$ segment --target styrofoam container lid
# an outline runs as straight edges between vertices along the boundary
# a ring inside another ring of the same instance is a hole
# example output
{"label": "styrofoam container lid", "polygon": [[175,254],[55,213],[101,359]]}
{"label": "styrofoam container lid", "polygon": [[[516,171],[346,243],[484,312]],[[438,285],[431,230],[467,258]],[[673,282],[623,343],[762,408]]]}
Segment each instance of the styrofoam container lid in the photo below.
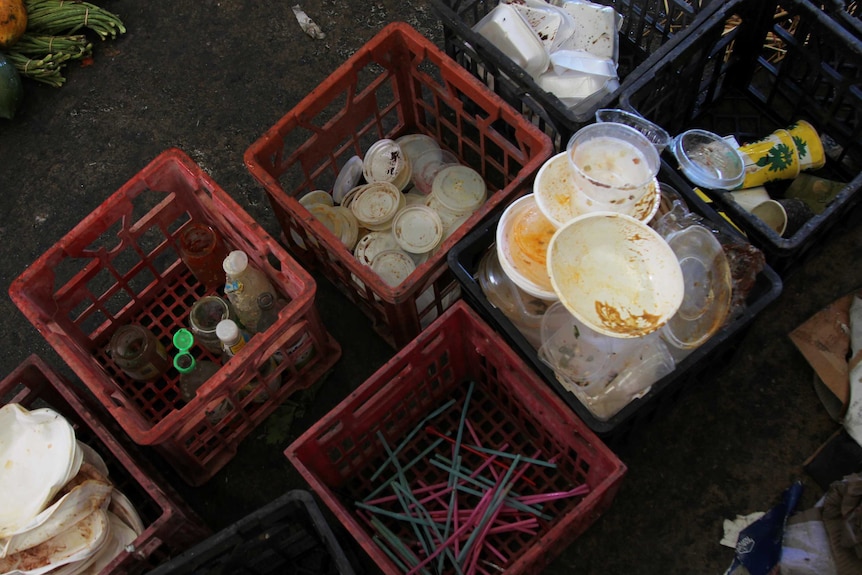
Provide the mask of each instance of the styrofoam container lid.
{"label": "styrofoam container lid", "polygon": [[745,169],[743,161],[738,152],[731,144],[719,135],[701,129],[691,129],[678,135],[672,140],[670,148],[685,176],[695,185],[713,189],[735,189],[743,183],[745,176]]}
{"label": "styrofoam container lid", "polygon": [[429,252],[439,245],[442,240],[444,232],[443,224],[438,214],[426,206],[406,207],[398,212],[393,221],[392,228],[393,236],[400,247],[411,254],[420,254]]}
{"label": "styrofoam container lid", "polygon": [[496,248],[501,267],[513,283],[532,296],[549,301],[557,299],[549,274],[546,260],[548,244],[556,231],[555,226],[539,211],[534,194],[528,194],[509,205],[502,214],[496,230]]}
{"label": "styrofoam container lid", "polygon": [[380,182],[393,182],[399,178],[403,171],[409,169],[409,160],[401,148],[393,139],[381,139],[372,144],[366,152],[363,161],[363,174],[367,183]]}
{"label": "styrofoam container lid", "polygon": [[451,165],[444,168],[435,176],[432,186],[432,194],[445,208],[450,210],[457,215],[474,212],[484,203],[487,197],[487,191],[485,183],[480,174],[468,166],[458,165]]}
{"label": "styrofoam container lid", "polygon": [[84,455],[77,446],[73,428],[60,414],[46,407],[30,411],[14,402],[0,408],[0,467],[3,471],[0,475],[0,537],[10,536],[29,523],[57,493],[67,481],[77,473]]}
{"label": "styrofoam container lid", "polygon": [[357,193],[350,204],[350,208],[360,225],[368,229],[378,231],[376,230],[388,228],[395,215],[404,205],[406,200],[398,188],[389,182],[376,182],[367,185]]}
{"label": "styrofoam container lid", "polygon": [[321,204],[331,206],[335,204],[332,197],[328,192],[321,190],[314,190],[304,195],[298,200],[300,204],[307,208],[311,205],[316,204]]}
{"label": "styrofoam container lid", "polygon": [[369,232],[358,240],[354,252],[354,256],[357,261],[364,265],[370,266],[375,256],[384,251],[396,250],[400,249],[398,243],[390,232],[385,231],[381,232]]}
{"label": "styrofoam container lid", "polygon": [[357,186],[363,174],[363,160],[358,156],[352,156],[339,172],[334,183],[332,197],[335,203],[341,204],[344,198],[350,190]]}
{"label": "styrofoam container lid", "polygon": [[389,250],[378,253],[372,261],[371,268],[390,286],[395,287],[402,283],[416,268],[416,264],[409,254],[401,250]]}
{"label": "styrofoam container lid", "polygon": [[683,274],[676,255],[665,240],[652,228],[628,215],[612,212],[596,212],[579,216],[558,230],[551,239],[547,257],[548,272],[554,289],[561,301],[573,315],[596,331],[618,338],[637,338],[659,330],[679,309],[685,291]]}
{"label": "styrofoam container lid", "polygon": [[548,68],[550,60],[548,52],[536,33],[520,13],[512,5],[501,3],[488,13],[473,27],[473,31],[484,37],[522,68],[531,76],[536,77]]}

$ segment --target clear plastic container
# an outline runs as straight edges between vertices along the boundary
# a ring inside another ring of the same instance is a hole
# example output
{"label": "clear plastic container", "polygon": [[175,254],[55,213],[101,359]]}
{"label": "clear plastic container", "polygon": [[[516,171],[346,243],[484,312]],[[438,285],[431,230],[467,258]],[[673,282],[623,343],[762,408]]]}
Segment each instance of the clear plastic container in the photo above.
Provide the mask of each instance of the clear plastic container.
{"label": "clear plastic container", "polygon": [[248,256],[243,250],[235,250],[229,254],[223,263],[223,268],[226,275],[225,292],[232,306],[238,320],[246,330],[252,333],[257,332],[257,325],[260,313],[257,303],[257,299],[260,294],[266,292],[275,293],[273,286],[265,274],[250,263]]}

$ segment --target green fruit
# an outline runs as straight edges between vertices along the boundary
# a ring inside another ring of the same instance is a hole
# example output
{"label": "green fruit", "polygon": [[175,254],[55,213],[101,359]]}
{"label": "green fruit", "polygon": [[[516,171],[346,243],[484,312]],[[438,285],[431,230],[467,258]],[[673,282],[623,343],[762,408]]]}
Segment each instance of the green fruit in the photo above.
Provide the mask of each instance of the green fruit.
{"label": "green fruit", "polygon": [[11,119],[13,118],[23,99],[23,88],[20,76],[18,72],[12,63],[8,61],[4,55],[0,52],[0,118]]}

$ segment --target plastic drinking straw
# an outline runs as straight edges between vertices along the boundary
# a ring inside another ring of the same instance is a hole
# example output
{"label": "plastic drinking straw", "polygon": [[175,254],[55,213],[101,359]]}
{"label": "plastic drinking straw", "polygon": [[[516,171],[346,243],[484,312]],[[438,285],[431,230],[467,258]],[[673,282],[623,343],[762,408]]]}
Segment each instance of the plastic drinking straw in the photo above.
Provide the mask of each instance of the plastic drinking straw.
{"label": "plastic drinking straw", "polygon": [[435,418],[444,412],[455,403],[455,399],[451,399],[440,407],[433,411],[420,421],[418,425],[411,430],[394,451],[371,476],[370,481],[375,481],[389,463],[392,458],[398,455],[401,451],[426,424],[430,420]]}
{"label": "plastic drinking straw", "polygon": [[427,521],[420,517],[410,514],[403,514],[392,511],[372,505],[370,505],[360,502],[355,502],[355,505],[365,510],[373,513],[379,515],[402,521],[420,524],[427,525]]}
{"label": "plastic drinking straw", "polygon": [[[430,485],[423,484],[420,481],[421,486],[413,491],[416,494],[433,493],[437,491],[443,491],[444,493],[448,493],[448,483],[441,482]],[[363,503],[370,505],[378,505],[382,503],[392,502],[397,500],[397,495],[388,495],[372,500],[364,500]]]}
{"label": "plastic drinking straw", "polygon": [[489,529],[489,533],[493,533],[496,534],[511,531],[519,531],[527,533],[534,533],[536,528],[538,528],[538,521],[534,518],[530,518],[525,520],[517,521],[510,523],[496,523]]}
{"label": "plastic drinking straw", "polygon": [[522,503],[530,505],[531,504],[538,504],[554,500],[588,494],[590,491],[589,485],[583,484],[568,491],[532,495],[517,497],[516,499]]}
{"label": "plastic drinking straw", "polygon": [[412,575],[421,569],[436,557],[455,540],[461,536],[470,526],[474,521],[474,517],[483,513],[490,503],[493,493],[489,491],[484,494],[474,510],[473,515],[468,522],[460,526],[458,530],[454,530],[452,534],[436,548],[433,553],[424,559],[408,571],[407,575]]}
{"label": "plastic drinking straw", "polygon": [[470,535],[467,541],[458,556],[458,561],[463,562],[467,556],[477,536],[483,531],[486,524],[491,518],[496,516],[496,512],[503,503],[508,491],[509,482],[516,468],[520,462],[520,458],[516,457],[506,474],[498,485],[493,491],[493,499],[491,504],[482,516]]}
{"label": "plastic drinking straw", "polygon": [[[461,569],[450,549],[446,546],[443,554],[439,555],[438,560],[438,566],[437,571],[442,572],[443,568],[443,564],[442,560],[444,556],[449,558],[457,574],[461,575]],[[420,514],[427,515],[427,510],[417,502],[408,489],[394,482],[393,489],[397,491],[403,491],[404,496],[413,500],[414,504],[418,506]],[[434,531],[438,541],[442,543],[444,539],[441,534],[437,524],[429,518],[427,525]],[[433,539],[428,533],[429,540],[433,545]],[[430,555],[430,551],[426,550],[426,555]]]}
{"label": "plastic drinking straw", "polygon": [[492,554],[496,555],[504,564],[508,562],[508,558],[504,555],[497,549],[491,545],[487,541],[483,543],[485,548],[489,550]]}
{"label": "plastic drinking straw", "polygon": [[[460,469],[461,460],[460,457],[460,450],[467,413],[474,388],[475,388],[475,382],[470,380],[462,408],[456,437],[452,452],[452,457],[456,471]],[[449,511],[457,510],[457,493],[454,489],[450,494],[450,498]],[[448,536],[452,526],[451,517],[448,517],[444,529],[444,538]],[[450,487],[454,487],[457,479],[451,474],[449,480]]]}
{"label": "plastic drinking straw", "polygon": [[407,571],[408,567],[384,542],[381,538],[376,535],[372,535],[372,539],[377,545],[396,565],[401,571]]}
{"label": "plastic drinking straw", "polygon": [[[422,567],[417,567],[419,560],[415,555],[403,542],[399,537],[392,532],[376,517],[370,517],[370,523],[386,541],[390,545],[401,554],[402,559],[411,565],[414,572],[418,571]],[[422,573],[428,573],[423,568]]]}
{"label": "plastic drinking straw", "polygon": [[[418,462],[426,458],[428,454],[438,447],[443,440],[439,438],[419,454],[412,460],[405,465],[402,469],[408,469],[414,466]],[[368,495],[366,497],[364,501],[368,502],[370,500],[375,497],[394,481],[397,476],[397,474],[391,477],[386,481],[379,485]]]}
{"label": "plastic drinking straw", "polygon": [[[513,459],[516,455],[511,453],[487,448],[479,446],[465,446],[463,447],[468,450],[468,447],[484,454],[488,454],[495,455],[509,459]],[[527,457],[521,457],[521,460],[528,463],[551,468],[556,469],[557,467],[556,463]]]}
{"label": "plastic drinking straw", "polygon": [[[486,452],[484,449],[481,450],[473,446],[462,444],[460,447],[467,451],[485,459],[490,455],[504,456],[510,459],[515,455],[499,451],[489,450],[491,453]],[[453,439],[443,434],[431,426],[427,426],[425,430],[437,437],[450,443],[454,443]],[[510,467],[501,461],[495,460],[492,463],[504,470],[506,470]],[[536,488],[536,484],[528,478],[524,478],[524,481]],[[545,464],[547,462],[541,462],[541,464]]]}

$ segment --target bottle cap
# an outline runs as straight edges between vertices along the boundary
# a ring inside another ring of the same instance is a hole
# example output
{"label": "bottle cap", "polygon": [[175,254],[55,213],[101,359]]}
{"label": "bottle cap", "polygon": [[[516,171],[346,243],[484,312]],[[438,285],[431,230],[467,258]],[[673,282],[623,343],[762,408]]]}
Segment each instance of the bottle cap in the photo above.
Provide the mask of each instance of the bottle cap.
{"label": "bottle cap", "polygon": [[183,351],[176,355],[173,360],[173,364],[179,373],[184,374],[189,373],[195,369],[196,362],[192,354],[186,351]]}
{"label": "bottle cap", "polygon": [[182,352],[188,351],[194,345],[194,336],[192,332],[185,328],[180,328],[173,336],[173,345]]}
{"label": "bottle cap", "polygon": [[263,310],[267,310],[273,307],[274,302],[274,298],[272,293],[268,292],[264,292],[258,296],[257,301],[259,308]]}
{"label": "bottle cap", "polygon": [[233,276],[241,273],[248,267],[248,256],[243,250],[235,250],[230,252],[223,262],[223,269],[226,274]]}
{"label": "bottle cap", "polygon": [[216,334],[220,341],[231,344],[238,340],[240,336],[238,325],[233,320],[227,319],[219,322],[216,327]]}

